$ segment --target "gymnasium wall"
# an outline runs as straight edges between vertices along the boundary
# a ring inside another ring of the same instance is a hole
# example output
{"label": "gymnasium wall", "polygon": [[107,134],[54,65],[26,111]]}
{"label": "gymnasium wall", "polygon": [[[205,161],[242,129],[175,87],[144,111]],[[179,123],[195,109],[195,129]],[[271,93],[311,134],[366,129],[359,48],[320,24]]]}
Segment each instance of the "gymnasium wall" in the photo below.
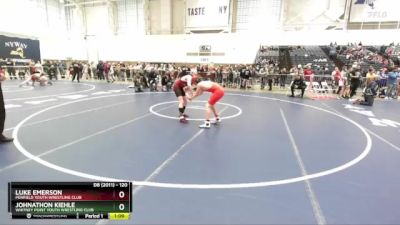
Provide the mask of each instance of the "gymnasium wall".
{"label": "gymnasium wall", "polygon": [[[339,44],[346,44],[349,42],[358,42],[362,41],[364,45],[381,45],[393,42],[397,43],[398,31],[394,30],[354,30],[352,31],[318,31],[309,32],[305,31],[291,32],[280,32],[276,31],[271,33],[257,34],[208,34],[186,35],[147,35],[125,36],[89,37],[85,40],[79,39],[73,39],[61,41],[48,38],[46,39],[41,39],[41,49],[43,58],[51,58],[64,59],[67,57],[78,59],[85,59],[89,58],[90,61],[102,60],[168,62],[211,63],[253,63],[259,46],[261,45],[329,45],[330,42],[336,42]],[[223,53],[225,56],[212,56],[208,57],[192,56],[188,56],[188,53],[198,53],[200,45],[210,45],[212,52]]]}
{"label": "gymnasium wall", "polygon": [[[284,31],[280,29],[273,29],[267,21],[275,24],[280,15],[279,9],[281,2],[284,8],[282,12],[287,18],[281,20],[289,25],[291,21],[298,21],[296,17],[307,23],[304,13],[298,16],[292,8],[287,8],[287,4],[294,0],[273,0],[269,1],[257,0],[247,4],[245,0],[239,0],[231,6],[236,8],[236,33],[204,34],[181,34],[185,27],[180,21],[185,18],[175,10],[184,9],[185,0],[170,0],[166,1],[154,0],[149,1],[141,0],[111,1],[112,6],[105,4],[93,4],[82,7],[64,7],[59,0],[2,0],[8,3],[2,5],[2,12],[0,16],[0,33],[8,33],[26,35],[40,39],[41,54],[43,59],[72,59],[96,61],[101,60],[204,63],[253,63],[260,44],[267,45],[326,45],[333,41],[342,44],[361,41],[365,44],[374,45],[379,45],[397,42],[398,30],[318,30],[304,28],[300,31]],[[342,8],[342,0],[322,1],[326,3],[319,11],[329,9],[321,18],[331,14],[334,19],[340,12],[330,10]],[[276,14],[264,18],[257,9],[264,8],[274,8]],[[209,55],[199,56],[199,46],[211,46]],[[146,35],[152,28],[156,34],[158,29],[166,33],[181,33],[172,35]],[[153,17],[155,27],[151,27],[151,21],[145,21],[145,15]],[[159,11],[153,9],[153,15],[147,13],[153,8],[159,8]],[[306,0],[315,4],[316,0]],[[168,10],[172,15],[164,14]]]}
{"label": "gymnasium wall", "polygon": [[[126,36],[104,38],[98,41],[111,47],[105,48],[101,45],[94,46],[99,53],[99,60],[119,60],[140,61],[163,62],[198,63],[253,63],[259,47],[260,40],[254,37],[235,34],[204,34],[200,35],[146,35],[132,37]],[[202,44],[211,46],[211,54],[215,53],[220,56],[193,56],[193,53],[199,53],[199,48]]]}
{"label": "gymnasium wall", "polygon": [[[75,23],[70,25],[75,29],[68,31],[66,24],[66,15],[64,12],[64,7],[59,0],[1,0],[0,27],[0,33],[9,36],[18,36],[27,37],[40,40],[40,48],[42,59],[65,59],[69,57],[74,57],[84,59],[86,58],[84,42],[78,38],[71,38],[74,34],[83,32],[82,26],[79,26],[80,20],[77,14],[72,16],[75,18]],[[73,49],[79,49],[76,51]]]}
{"label": "gymnasium wall", "polygon": [[366,45],[387,45],[392,42],[399,43],[398,37],[400,31],[391,29],[389,30],[349,30],[345,31],[341,30],[334,30],[312,31],[297,31],[275,32],[272,34],[264,36],[261,44],[266,45],[329,45],[330,42],[336,42],[340,44],[344,45],[350,42],[361,42]]}
{"label": "gymnasium wall", "polygon": [[300,0],[302,1],[294,0],[283,0],[282,9],[282,13],[283,15],[282,20],[283,26],[285,30],[324,30],[330,27],[335,27],[343,28],[344,24],[346,24],[346,19],[344,14],[346,9],[346,0]]}

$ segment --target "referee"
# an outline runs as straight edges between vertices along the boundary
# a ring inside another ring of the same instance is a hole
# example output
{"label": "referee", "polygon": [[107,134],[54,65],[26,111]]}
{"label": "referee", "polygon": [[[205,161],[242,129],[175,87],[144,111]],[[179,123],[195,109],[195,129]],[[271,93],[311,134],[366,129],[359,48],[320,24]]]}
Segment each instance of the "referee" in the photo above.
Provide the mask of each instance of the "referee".
{"label": "referee", "polygon": [[13,138],[9,138],[3,135],[5,119],[6,114],[4,102],[2,88],[1,89],[1,84],[5,79],[5,73],[3,69],[3,68],[0,67],[0,132],[0,143],[12,142],[13,140]]}

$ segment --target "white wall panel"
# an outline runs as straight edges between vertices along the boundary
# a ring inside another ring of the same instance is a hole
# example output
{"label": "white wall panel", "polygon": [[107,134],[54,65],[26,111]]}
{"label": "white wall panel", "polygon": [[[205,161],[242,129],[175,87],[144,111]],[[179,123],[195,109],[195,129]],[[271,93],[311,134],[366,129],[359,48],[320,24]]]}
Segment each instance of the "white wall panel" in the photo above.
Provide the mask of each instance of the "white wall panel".
{"label": "white wall panel", "polygon": [[285,30],[323,30],[331,26],[343,26],[346,21],[338,19],[344,14],[346,1],[347,0],[285,0],[283,2],[283,24]]}
{"label": "white wall panel", "polygon": [[160,34],[161,32],[161,5],[160,0],[149,0],[148,4],[149,10],[149,14],[150,34]]}
{"label": "white wall panel", "polygon": [[172,0],[172,33],[175,34],[182,34],[184,33],[185,19],[185,5],[184,0]]}
{"label": "white wall panel", "polygon": [[[214,52],[224,53],[226,56],[213,56],[209,57],[209,62],[218,63],[252,63],[257,53],[260,41],[253,36],[246,36],[234,34],[211,34],[209,35],[163,35],[137,36],[133,39],[126,37],[105,38],[99,41],[98,49],[99,53],[99,59],[106,60],[117,60],[159,62],[176,62],[199,63],[202,57],[194,56],[187,56],[187,52],[199,52],[199,45],[211,45]],[[111,47],[100,47],[104,44],[109,43]]]}
{"label": "white wall panel", "polygon": [[144,34],[145,30],[144,25],[144,10],[143,8],[144,4],[144,0],[121,0],[116,2],[117,6],[118,27],[117,32],[121,35]]}
{"label": "white wall panel", "polygon": [[281,2],[283,0],[237,0],[237,9],[236,28],[237,32],[258,32],[265,33],[268,31],[278,29],[280,24]]}
{"label": "white wall panel", "polygon": [[60,13],[60,5],[58,0],[47,0],[47,11],[46,10],[45,0],[1,0],[0,3],[1,7],[0,20],[0,31],[5,32],[39,37],[37,36],[53,35],[57,33],[65,34],[65,20],[62,11]]}
{"label": "white wall panel", "polygon": [[101,6],[85,7],[86,18],[86,22],[87,34],[94,35],[104,36],[111,35],[112,33],[112,29],[110,28],[109,17],[109,11],[107,5],[99,5]]}

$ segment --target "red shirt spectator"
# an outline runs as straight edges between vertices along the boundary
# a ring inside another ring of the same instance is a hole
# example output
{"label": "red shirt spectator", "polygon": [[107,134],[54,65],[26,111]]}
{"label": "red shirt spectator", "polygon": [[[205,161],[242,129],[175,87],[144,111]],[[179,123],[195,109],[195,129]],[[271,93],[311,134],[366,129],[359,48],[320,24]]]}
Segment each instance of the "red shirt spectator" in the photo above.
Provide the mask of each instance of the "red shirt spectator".
{"label": "red shirt spectator", "polygon": [[332,73],[333,81],[334,79],[336,86],[338,83],[341,78],[341,73],[338,67],[335,67],[335,69]]}
{"label": "red shirt spectator", "polygon": [[110,64],[107,62],[106,61],[103,65],[103,69],[106,74],[108,74],[110,70]]}
{"label": "red shirt spectator", "polygon": [[304,71],[304,77],[306,81],[311,81],[312,79],[312,77],[314,73],[310,66],[308,66]]}

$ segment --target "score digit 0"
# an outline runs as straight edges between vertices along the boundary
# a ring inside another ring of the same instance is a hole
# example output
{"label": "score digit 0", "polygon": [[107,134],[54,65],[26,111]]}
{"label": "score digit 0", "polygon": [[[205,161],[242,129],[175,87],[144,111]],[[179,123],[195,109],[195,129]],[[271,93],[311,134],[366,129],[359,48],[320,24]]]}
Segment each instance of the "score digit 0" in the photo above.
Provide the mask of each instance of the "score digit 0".
{"label": "score digit 0", "polygon": [[125,209],[125,205],[122,203],[120,204],[119,205],[119,210],[122,211]]}
{"label": "score digit 0", "polygon": [[125,197],[125,192],[124,191],[120,191],[119,194],[119,196],[121,199]]}

